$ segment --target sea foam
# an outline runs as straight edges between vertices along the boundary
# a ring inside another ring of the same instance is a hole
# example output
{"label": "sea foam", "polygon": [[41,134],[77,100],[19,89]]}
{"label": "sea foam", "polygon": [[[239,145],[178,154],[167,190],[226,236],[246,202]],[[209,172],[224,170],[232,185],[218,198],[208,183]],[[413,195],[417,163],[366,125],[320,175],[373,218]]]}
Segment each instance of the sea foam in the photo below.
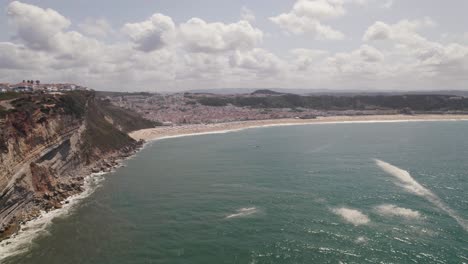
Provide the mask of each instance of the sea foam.
{"label": "sea foam", "polygon": [[395,183],[407,191],[416,195],[424,198],[435,206],[441,210],[445,212],[457,222],[464,230],[468,232],[468,222],[464,219],[456,212],[444,203],[438,196],[428,189],[423,186],[412,177],[409,172],[388,163],[377,159],[375,161],[378,167],[380,167],[382,170],[396,178],[398,181]]}
{"label": "sea foam", "polygon": [[226,219],[228,219],[242,217],[248,216],[253,214],[257,212],[257,208],[255,207],[251,207],[249,208],[242,208],[237,210],[236,213],[226,216]]}
{"label": "sea foam", "polygon": [[48,234],[47,228],[52,224],[54,218],[68,216],[76,206],[78,204],[84,199],[91,195],[96,189],[100,187],[105,178],[102,176],[106,173],[95,173],[85,178],[84,185],[83,184],[84,191],[79,194],[70,197],[63,202],[62,203],[62,208],[42,213],[39,217],[24,224],[18,233],[10,238],[1,242],[0,245],[0,263],[4,260],[8,258],[28,251],[32,245],[34,239],[41,235],[45,235]]}
{"label": "sea foam", "polygon": [[388,216],[392,217],[393,216],[397,216],[402,217],[408,219],[419,219],[421,218],[421,214],[417,211],[405,208],[399,207],[395,205],[391,204],[381,204],[383,205],[376,206],[375,209],[380,215],[384,216]]}
{"label": "sea foam", "polygon": [[356,226],[368,224],[370,221],[369,217],[358,210],[342,207],[343,208],[338,208],[332,209],[332,212],[340,216],[346,221]]}

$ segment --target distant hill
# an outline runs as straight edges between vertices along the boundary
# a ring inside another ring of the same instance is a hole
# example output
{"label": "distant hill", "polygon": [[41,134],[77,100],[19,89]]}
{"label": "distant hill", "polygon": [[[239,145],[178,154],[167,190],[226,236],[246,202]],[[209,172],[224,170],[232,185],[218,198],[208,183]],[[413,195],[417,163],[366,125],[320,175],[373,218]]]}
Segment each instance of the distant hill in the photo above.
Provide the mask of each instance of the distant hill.
{"label": "distant hill", "polygon": [[262,90],[257,90],[250,94],[255,95],[281,95],[285,93],[277,92],[272,90],[266,89],[260,89]]}
{"label": "distant hill", "polygon": [[406,95],[358,95],[352,96],[330,95],[315,95],[303,96],[292,94],[279,94],[281,95],[259,97],[247,95],[240,95],[233,97],[220,95],[216,97],[199,97],[198,102],[203,105],[210,106],[225,106],[229,104],[241,107],[264,108],[304,108],[320,110],[397,110],[432,111],[468,111],[468,98],[464,97],[449,95],[410,94]]}
{"label": "distant hill", "polygon": [[335,90],[329,89],[307,89],[293,88],[289,89],[283,88],[264,88],[260,89],[248,88],[221,88],[217,89],[197,89],[185,91],[189,93],[204,93],[224,95],[235,94],[251,94],[257,91],[267,90],[279,93],[286,94],[309,95],[321,95],[344,96],[357,96],[361,95],[365,96],[386,95],[386,96],[395,95],[407,95],[411,94],[430,95],[442,95],[461,96],[468,97],[468,90],[410,90],[406,91],[386,90],[373,90],[367,89],[349,90],[339,89]]}

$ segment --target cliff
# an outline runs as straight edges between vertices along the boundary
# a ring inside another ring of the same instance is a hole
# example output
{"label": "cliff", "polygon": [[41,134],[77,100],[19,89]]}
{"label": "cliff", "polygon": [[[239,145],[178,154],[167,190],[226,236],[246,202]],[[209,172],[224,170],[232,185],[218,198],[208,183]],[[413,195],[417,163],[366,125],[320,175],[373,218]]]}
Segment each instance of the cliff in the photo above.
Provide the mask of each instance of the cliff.
{"label": "cliff", "polygon": [[18,98],[0,101],[0,211],[0,240],[5,238],[16,232],[21,224],[39,215],[41,210],[50,210],[61,207],[61,202],[70,196],[81,192],[84,177],[90,173],[109,169],[116,164],[118,160],[133,154],[141,146],[142,142],[137,142],[128,136],[127,132],[140,129],[154,127],[155,123],[141,118],[135,113],[116,107],[105,101],[96,98],[94,92],[74,92],[61,95],[22,95]]}

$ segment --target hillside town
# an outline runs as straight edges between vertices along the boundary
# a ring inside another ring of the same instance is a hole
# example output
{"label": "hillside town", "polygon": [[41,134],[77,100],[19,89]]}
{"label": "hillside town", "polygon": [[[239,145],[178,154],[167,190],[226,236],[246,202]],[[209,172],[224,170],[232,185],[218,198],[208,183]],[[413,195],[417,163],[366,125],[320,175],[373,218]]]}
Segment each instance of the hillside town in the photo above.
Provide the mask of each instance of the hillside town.
{"label": "hillside town", "polygon": [[40,92],[51,93],[73,91],[78,90],[85,91],[90,89],[79,85],[67,83],[52,83],[44,84],[39,80],[23,80],[23,81],[15,84],[5,83],[0,83],[0,93],[17,92],[27,93]]}
{"label": "hillside town", "polygon": [[[319,116],[324,116],[338,113],[332,111],[324,111],[313,109],[283,107],[285,108],[255,107],[242,107],[229,104],[222,106],[218,106],[206,105],[200,102],[201,99],[208,98],[216,99],[220,97],[214,94],[176,93],[174,94],[123,94],[104,97],[115,105],[138,112],[144,117],[150,120],[161,122],[165,125],[200,124],[207,124],[254,120],[263,120],[288,118],[303,119],[313,119]],[[255,94],[231,95],[225,95],[224,98],[234,98],[240,96],[246,98],[255,98],[273,96],[279,96],[282,94],[269,94],[253,93]],[[342,111],[338,114],[357,115],[363,111]]]}

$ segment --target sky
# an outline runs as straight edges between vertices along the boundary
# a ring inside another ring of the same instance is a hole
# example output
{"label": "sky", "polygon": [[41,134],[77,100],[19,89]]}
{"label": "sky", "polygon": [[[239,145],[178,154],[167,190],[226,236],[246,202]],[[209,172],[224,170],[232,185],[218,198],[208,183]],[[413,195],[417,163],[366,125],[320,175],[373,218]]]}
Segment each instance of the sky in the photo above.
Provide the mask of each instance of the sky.
{"label": "sky", "polygon": [[30,0],[16,1],[0,0],[0,82],[16,83],[24,79],[40,80],[44,83],[63,82],[80,84],[97,90],[120,91],[179,91],[195,89],[228,88],[287,88],[377,91],[390,90],[441,90],[468,89],[468,1],[464,0],[220,0],[82,0],[78,1],[56,0]]}

